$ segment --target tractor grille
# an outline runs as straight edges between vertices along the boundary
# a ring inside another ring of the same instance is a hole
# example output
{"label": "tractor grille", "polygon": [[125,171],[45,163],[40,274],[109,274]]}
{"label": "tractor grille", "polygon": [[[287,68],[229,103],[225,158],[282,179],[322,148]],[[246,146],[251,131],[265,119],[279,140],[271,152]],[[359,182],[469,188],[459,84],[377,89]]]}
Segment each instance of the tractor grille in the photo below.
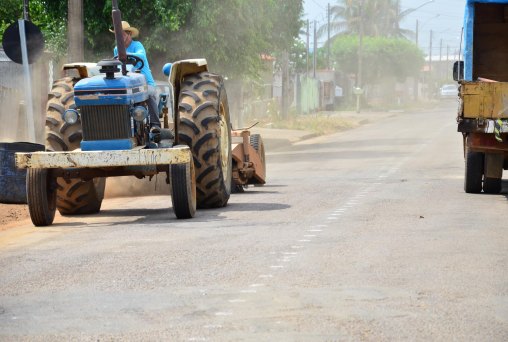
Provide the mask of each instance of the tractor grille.
{"label": "tractor grille", "polygon": [[131,137],[131,119],[128,106],[122,105],[111,105],[107,106],[84,106],[80,108],[83,133],[83,140],[87,141],[102,140],[127,139]]}

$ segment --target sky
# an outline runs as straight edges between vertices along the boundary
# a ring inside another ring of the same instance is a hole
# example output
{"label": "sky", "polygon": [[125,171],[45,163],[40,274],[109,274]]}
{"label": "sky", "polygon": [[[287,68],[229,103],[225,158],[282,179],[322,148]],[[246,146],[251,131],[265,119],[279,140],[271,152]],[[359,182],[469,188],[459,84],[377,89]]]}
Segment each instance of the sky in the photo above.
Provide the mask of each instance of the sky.
{"label": "sky", "polygon": [[[440,47],[441,39],[443,48],[442,53],[445,54],[448,45],[451,53],[454,49],[458,50],[460,45],[460,37],[463,24],[464,9],[466,0],[401,0],[401,9],[404,10],[418,7],[423,4],[425,4],[412,13],[408,15],[401,24],[402,28],[409,29],[415,31],[417,19],[419,23],[419,47],[427,54],[429,53],[430,41],[430,30],[433,30],[432,55],[438,55]],[[338,0],[304,0],[304,19],[316,20],[318,27],[326,23],[327,19],[326,13],[328,2],[332,5],[336,4]],[[324,42],[319,40],[320,45]]]}

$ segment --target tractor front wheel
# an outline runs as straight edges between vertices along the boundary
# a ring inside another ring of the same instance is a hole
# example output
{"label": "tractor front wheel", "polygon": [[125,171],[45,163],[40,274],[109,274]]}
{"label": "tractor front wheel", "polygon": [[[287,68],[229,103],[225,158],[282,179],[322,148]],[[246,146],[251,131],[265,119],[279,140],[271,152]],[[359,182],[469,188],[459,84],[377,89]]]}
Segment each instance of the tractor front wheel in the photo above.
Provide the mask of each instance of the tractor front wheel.
{"label": "tractor front wheel", "polygon": [[191,158],[190,163],[184,164],[175,164],[169,166],[169,171],[171,191],[171,197],[173,208],[175,215],[178,219],[186,219],[194,217],[196,209],[196,189],[194,165]]}
{"label": "tractor front wheel", "polygon": [[27,201],[30,217],[35,226],[48,226],[52,224],[55,216],[56,206],[56,186],[53,179],[49,175],[47,169],[28,169],[26,177]]}

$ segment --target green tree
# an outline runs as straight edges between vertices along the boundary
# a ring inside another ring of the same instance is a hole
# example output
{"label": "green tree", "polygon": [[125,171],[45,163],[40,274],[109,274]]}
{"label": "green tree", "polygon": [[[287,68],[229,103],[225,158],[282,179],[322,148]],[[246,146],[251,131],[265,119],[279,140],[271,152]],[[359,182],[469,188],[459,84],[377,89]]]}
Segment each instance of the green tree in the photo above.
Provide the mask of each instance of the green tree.
{"label": "green tree", "polygon": [[[423,53],[412,43],[405,39],[397,38],[375,37],[365,37],[363,44],[363,60],[364,70],[363,77],[366,84],[373,84],[380,80],[392,77],[402,81],[409,77],[413,77],[418,75],[424,62]],[[337,68],[347,74],[355,74],[358,68],[358,37],[351,35],[346,35],[336,38],[331,47],[333,59],[336,64]]]}
{"label": "green tree", "polygon": [[[203,57],[207,59],[213,70],[234,78],[240,78],[246,75],[257,75],[265,65],[261,60],[261,55],[275,55],[284,50],[290,51],[301,27],[301,16],[303,9],[303,0],[165,0],[119,0],[122,17],[132,25],[140,29],[140,38],[147,51],[152,68],[157,74],[163,63],[180,59]],[[114,36],[108,31],[112,27],[111,18],[111,0],[84,0],[85,44],[85,59],[92,61],[111,56],[114,45]],[[58,56],[64,56],[66,47],[67,0],[31,0],[32,20],[41,27],[46,39],[46,45]],[[21,0],[3,0],[0,4],[0,35],[8,22],[14,21],[21,16]]]}

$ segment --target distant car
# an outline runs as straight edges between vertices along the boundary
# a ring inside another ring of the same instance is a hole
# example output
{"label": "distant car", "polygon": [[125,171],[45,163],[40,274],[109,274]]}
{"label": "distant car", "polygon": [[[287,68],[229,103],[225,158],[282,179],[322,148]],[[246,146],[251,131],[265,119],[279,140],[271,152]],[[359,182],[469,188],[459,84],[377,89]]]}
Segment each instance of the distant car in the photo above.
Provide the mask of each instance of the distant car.
{"label": "distant car", "polygon": [[440,97],[440,99],[457,99],[458,95],[458,86],[454,84],[444,84],[440,89],[440,93],[439,91]]}

